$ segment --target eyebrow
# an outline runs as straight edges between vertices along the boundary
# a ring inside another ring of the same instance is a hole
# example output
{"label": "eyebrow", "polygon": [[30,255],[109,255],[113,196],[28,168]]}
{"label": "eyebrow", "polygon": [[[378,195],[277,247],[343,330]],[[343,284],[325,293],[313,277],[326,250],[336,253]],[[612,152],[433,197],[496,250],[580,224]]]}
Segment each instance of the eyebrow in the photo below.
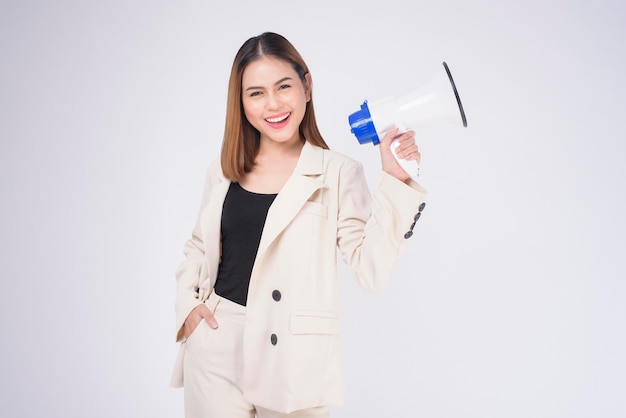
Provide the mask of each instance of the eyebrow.
{"label": "eyebrow", "polygon": [[[284,77],[273,84],[276,86],[288,80],[292,80],[292,78],[287,76],[288,77]],[[263,87],[257,86],[251,86],[245,89],[245,91],[260,89],[263,89]]]}

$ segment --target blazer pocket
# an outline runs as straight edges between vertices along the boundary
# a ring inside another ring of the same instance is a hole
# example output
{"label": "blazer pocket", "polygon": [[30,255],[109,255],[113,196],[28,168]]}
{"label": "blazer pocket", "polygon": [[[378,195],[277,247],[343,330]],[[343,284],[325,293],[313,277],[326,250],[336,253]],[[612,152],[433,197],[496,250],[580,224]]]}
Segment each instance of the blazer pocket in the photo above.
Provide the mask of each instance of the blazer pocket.
{"label": "blazer pocket", "polygon": [[300,312],[294,312],[290,317],[290,330],[292,334],[297,335],[315,334],[338,335],[339,333],[339,321],[338,317],[335,313],[327,312],[302,311]]}
{"label": "blazer pocket", "polygon": [[321,203],[312,201],[306,201],[300,211],[298,212],[303,213],[311,214],[327,218],[327,206]]}

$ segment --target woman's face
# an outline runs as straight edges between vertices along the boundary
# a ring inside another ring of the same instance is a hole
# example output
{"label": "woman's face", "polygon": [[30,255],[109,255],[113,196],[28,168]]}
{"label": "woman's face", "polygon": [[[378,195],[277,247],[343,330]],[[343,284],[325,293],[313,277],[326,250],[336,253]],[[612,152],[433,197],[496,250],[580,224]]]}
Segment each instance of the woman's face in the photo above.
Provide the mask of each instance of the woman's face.
{"label": "woman's face", "polygon": [[299,127],[305,113],[306,104],[310,99],[310,75],[305,75],[306,83],[303,82],[289,63],[275,58],[263,57],[249,64],[243,72],[242,85],[242,99],[245,116],[251,125],[259,131],[261,141],[270,141],[280,143],[293,143],[300,140]]}

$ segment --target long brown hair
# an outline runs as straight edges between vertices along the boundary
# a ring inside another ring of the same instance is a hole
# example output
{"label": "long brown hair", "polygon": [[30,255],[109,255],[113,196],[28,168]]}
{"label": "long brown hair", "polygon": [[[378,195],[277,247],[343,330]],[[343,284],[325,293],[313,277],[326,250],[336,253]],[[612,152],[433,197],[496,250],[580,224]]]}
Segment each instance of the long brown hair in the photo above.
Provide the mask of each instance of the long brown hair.
{"label": "long brown hair", "polygon": [[[227,103],[225,127],[221,153],[221,163],[224,176],[232,181],[239,181],[245,173],[250,172],[259,149],[260,134],[247,120],[244,113],[242,101],[242,84],[243,72],[249,64],[263,57],[270,57],[282,60],[290,64],[298,75],[303,83],[306,83],[305,76],[309,71],[302,57],[292,44],[284,37],[276,33],[266,32],[249,39],[243,44],[237,53],[232,66],[229,83]],[[304,116],[299,128],[300,134],[308,142],[326,149],[329,148],[325,142],[317,126],[314,110],[312,97],[307,103]]]}

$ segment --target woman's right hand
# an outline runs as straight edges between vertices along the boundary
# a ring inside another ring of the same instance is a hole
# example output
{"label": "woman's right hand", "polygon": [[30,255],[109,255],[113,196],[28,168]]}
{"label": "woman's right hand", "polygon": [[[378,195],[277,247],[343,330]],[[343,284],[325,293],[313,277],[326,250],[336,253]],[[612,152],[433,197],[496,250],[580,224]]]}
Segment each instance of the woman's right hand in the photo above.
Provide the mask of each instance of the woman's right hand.
{"label": "woman's right hand", "polygon": [[203,318],[209,326],[214,329],[218,328],[218,324],[213,314],[205,304],[200,304],[193,309],[190,313],[186,319],[184,323],[184,334],[185,338],[189,338]]}

